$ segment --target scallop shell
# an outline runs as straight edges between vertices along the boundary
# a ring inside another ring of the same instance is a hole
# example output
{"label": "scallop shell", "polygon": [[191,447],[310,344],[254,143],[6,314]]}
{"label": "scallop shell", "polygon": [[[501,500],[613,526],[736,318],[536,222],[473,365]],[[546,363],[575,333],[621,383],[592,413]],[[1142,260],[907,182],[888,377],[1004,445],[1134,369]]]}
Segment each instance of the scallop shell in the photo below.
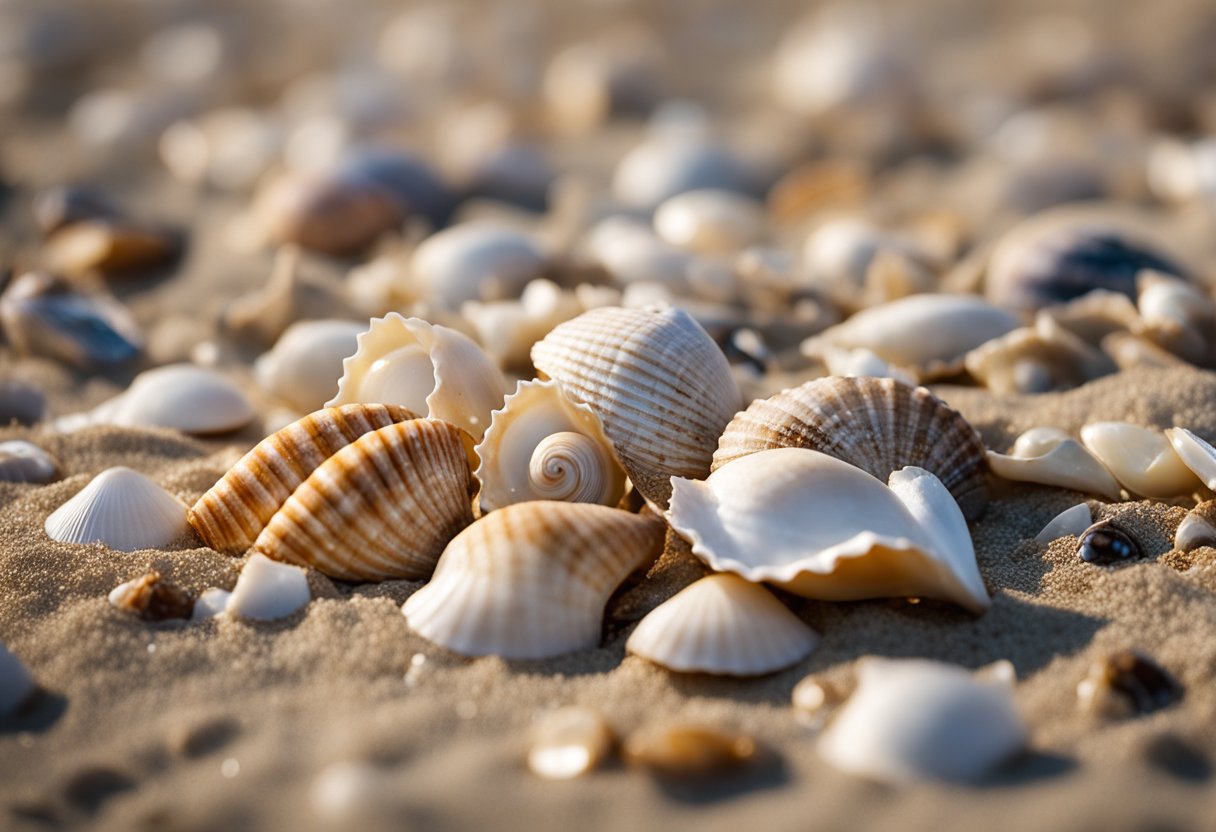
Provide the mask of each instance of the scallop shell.
{"label": "scallop shell", "polygon": [[1084,425],[1080,431],[1082,442],[1111,472],[1129,492],[1152,498],[1172,497],[1193,493],[1202,487],[1200,480],[1184,462],[1164,434],[1157,430],[1120,422],[1101,422]]}
{"label": "scallop shell", "polygon": [[32,696],[37,687],[25,666],[4,644],[0,642],[0,715],[7,715],[15,712]]}
{"label": "scallop shell", "polygon": [[625,477],[599,419],[588,405],[572,403],[555,381],[524,381],[506,398],[503,408],[493,413],[491,424],[476,451],[481,463],[476,473],[481,484],[480,503],[485,512],[510,504],[536,500],[558,500],[616,505],[624,493]]}
{"label": "scallop shell", "polygon": [[423,290],[428,300],[441,310],[456,311],[467,301],[486,301],[517,297],[530,280],[543,276],[545,257],[538,245],[527,235],[507,227],[485,222],[475,222],[450,227],[429,237],[418,246],[413,256],[412,266],[414,279]]}
{"label": "scallop shell", "polygon": [[1092,511],[1087,503],[1079,503],[1061,512],[1045,525],[1034,539],[1035,543],[1046,544],[1064,536],[1074,536],[1079,538],[1093,525]]}
{"label": "scallop shell", "polygon": [[771,673],[796,663],[810,654],[818,644],[819,636],[804,624],[766,589],[732,574],[715,574],[698,580],[650,612],[638,625],[626,643],[627,651],[671,670],[740,676],[751,676]]}
{"label": "scallop shell", "polygon": [[604,609],[611,594],[631,572],[650,563],[663,547],[664,527],[660,520],[598,505],[540,501],[511,505],[487,515],[457,536],[444,551],[431,582],[407,599],[402,609],[412,629],[447,649],[467,655],[499,655],[509,659],[537,659],[595,647],[599,643]]}
{"label": "scallop shell", "polygon": [[985,474],[987,466],[983,442],[970,423],[925,388],[915,388],[892,379],[829,377],[812,381],[751,404],[726,426],[713,457],[713,470],[750,453],[780,447],[797,447],[820,451],[849,463],[884,481],[893,472],[911,465],[931,471],[950,490],[969,520],[979,515],[985,506]]}
{"label": "scallop shell", "polygon": [[1063,430],[1049,427],[1032,428],[1020,436],[1009,455],[989,451],[987,455],[990,466],[997,475],[1005,479],[1060,487],[1100,495],[1112,500],[1121,500],[1121,488],[1111,471],[1092,453]]}
{"label": "scallop shell", "polygon": [[260,620],[271,620],[287,617],[308,604],[311,597],[305,570],[295,566],[276,562],[260,554],[254,554],[245,564],[232,591],[224,601],[223,615]]}
{"label": "scallop shell", "polygon": [[1033,326],[1018,329],[987,342],[967,354],[964,363],[968,372],[990,390],[998,394],[1039,393],[1071,389],[1099,377],[1115,372],[1117,368],[1108,356],[1065,329],[1051,317],[1039,315]]}
{"label": "scallop shell", "polygon": [[365,325],[345,320],[309,320],[292,323],[278,339],[272,349],[256,360],[254,373],[260,387],[302,413],[310,413],[320,408],[333,396],[342,373],[344,360],[356,352],[358,335],[366,329]]}
{"label": "scallop shell", "polygon": [[38,446],[23,440],[0,441],[0,482],[45,484],[57,479],[60,473],[59,463],[51,454]]}
{"label": "scallop shell", "polygon": [[1180,427],[1175,427],[1164,430],[1165,435],[1183,463],[1211,490],[1216,491],[1216,448],[1190,430]]}
{"label": "scallop shell", "polygon": [[83,544],[99,542],[111,548],[126,551],[163,547],[187,532],[186,505],[143,474],[126,467],[113,467],[99,474],[83,489],[48,516],[44,529],[51,539],[61,542]]}
{"label": "scallop shell", "polygon": [[459,332],[415,318],[407,318],[393,312],[382,318],[372,319],[369,329],[358,337],[358,350],[343,362],[343,374],[338,384],[338,393],[326,406],[363,402],[401,405],[417,412],[453,423],[480,439],[489,424],[491,412],[502,405],[507,386],[500,372],[475,343]]}
{"label": "scallop shell", "polygon": [[471,442],[461,429],[441,420],[421,418],[400,422],[364,434],[322,462],[282,505],[256,539],[253,550],[279,561],[314,567],[326,575],[343,580],[427,579],[447,543],[473,520],[471,501],[475,488],[470,468]]}
{"label": "scallop shell", "polygon": [[571,399],[588,404],[600,418],[622,464],[635,486],[649,499],[665,507],[671,491],[670,476],[705,477],[718,436],[740,406],[740,396],[726,359],[715,343],[687,312],[677,309],[633,309],[606,307],[592,310],[557,327],[532,349],[533,364],[545,376],[556,380]]}
{"label": "scallop shell", "polygon": [[295,422],[263,440],[245,455],[189,510],[189,521],[206,544],[217,551],[240,554],[250,547],[272,517],[292,494],[326,459],[364,434],[417,416],[409,410],[393,405],[353,404],[319,410]]}
{"label": "scallop shell", "polygon": [[837,768],[848,773],[898,784],[928,780],[965,781],[977,779],[1018,753],[1027,744],[1028,732],[1014,705],[1012,690],[1014,678],[1012,664],[999,662],[994,672],[973,674],[964,668],[925,660],[892,660],[868,657],[858,666],[858,687],[822,733],[818,743],[819,753]]}
{"label": "scallop shell", "polygon": [[888,486],[859,468],[819,452],[800,448],[778,448],[749,454],[720,467],[704,482],[673,477],[674,491],[668,517],[673,529],[692,544],[692,552],[715,570],[734,572],[749,580],[768,582],[805,597],[826,600],[850,600],[881,597],[928,597],[954,602],[978,614],[990,606],[966,523],[954,499],[933,474],[911,466],[891,474]]}

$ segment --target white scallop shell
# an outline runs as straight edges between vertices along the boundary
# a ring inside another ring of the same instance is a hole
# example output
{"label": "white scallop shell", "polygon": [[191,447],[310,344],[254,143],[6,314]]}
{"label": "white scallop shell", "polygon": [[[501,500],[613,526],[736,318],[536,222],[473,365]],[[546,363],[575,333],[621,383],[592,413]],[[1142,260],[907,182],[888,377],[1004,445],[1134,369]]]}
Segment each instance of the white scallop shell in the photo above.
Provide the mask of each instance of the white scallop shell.
{"label": "white scallop shell", "polygon": [[1047,523],[1034,539],[1035,543],[1046,544],[1061,537],[1070,536],[1080,537],[1083,532],[1093,524],[1092,511],[1087,503],[1079,503],[1057,514],[1052,520]]}
{"label": "white scallop shell", "polygon": [[49,515],[45,523],[45,531],[51,539],[62,542],[84,544],[99,542],[112,548],[124,551],[163,547],[187,532],[186,505],[143,474],[126,467],[113,467],[99,474],[79,492]]}
{"label": "white scallop shell", "polygon": [[732,574],[716,574],[700,579],[654,609],[640,622],[626,643],[627,651],[671,670],[740,676],[764,675],[792,665],[809,655],[818,644],[819,636],[803,623],[766,589]]}
{"label": "white scallop shell", "polygon": [[253,554],[245,564],[233,590],[226,600],[224,611],[225,615],[261,620],[272,620],[288,616],[309,603],[310,597],[306,571],[299,567],[277,562],[259,554]]}
{"label": "white scallop shell", "polygon": [[529,281],[542,276],[545,264],[544,254],[529,236],[504,226],[485,222],[473,222],[450,227],[427,238],[415,250],[412,262],[413,278],[431,303],[442,310],[457,311],[465,301],[486,301],[516,297]]}
{"label": "white scallop shell", "polygon": [[499,370],[472,340],[457,331],[416,318],[405,318],[394,311],[382,318],[372,319],[369,329],[358,337],[358,350],[345,360],[337,394],[326,406],[360,402],[402,405],[415,412],[452,422],[479,439],[489,425],[491,412],[502,405],[507,385]]}
{"label": "white scallop shell", "polygon": [[1117,368],[1108,356],[1071,333],[1049,316],[1040,315],[1033,326],[1017,329],[988,341],[967,354],[964,361],[967,371],[990,390],[999,394],[1022,393],[1040,393],[1074,388],[1092,379],[1114,372]]}
{"label": "white scallop shell", "polygon": [[334,396],[343,368],[343,361],[356,352],[357,338],[368,327],[353,321],[330,319],[301,321],[291,324],[278,339],[272,349],[258,358],[254,366],[254,373],[260,387],[301,413],[310,413],[321,408],[326,401]]}
{"label": "white scallop shell", "polygon": [[1121,499],[1121,488],[1115,477],[1098,458],[1063,430],[1050,427],[1031,428],[1021,435],[1008,455],[987,451],[987,458],[994,473],[1005,479],[1060,487],[1100,495],[1112,500]]}
{"label": "white scallop shell", "polygon": [[859,664],[857,689],[836,714],[819,738],[818,750],[833,766],[847,773],[898,784],[929,780],[964,781],[978,779],[1024,749],[1029,735],[1011,696],[1014,679],[1012,664],[1000,662],[989,672],[972,673],[961,667],[925,660],[892,660],[868,657]]}
{"label": "white scallop shell", "polygon": [[30,674],[24,665],[4,644],[0,642],[0,717],[14,712],[34,694],[36,686]]}
{"label": "white scallop shell", "polygon": [[723,254],[732,253],[762,242],[765,235],[765,218],[763,206],[755,199],[732,191],[713,189],[702,189],[682,193],[668,199],[657,208],[653,220],[656,231],[665,241],[684,249],[703,254]]}
{"label": "white scallop shell", "polygon": [[1183,463],[1211,490],[1216,490],[1216,448],[1190,430],[1180,427],[1175,427],[1164,430],[1165,435]]}
{"label": "white scallop shell", "polygon": [[1173,448],[1163,433],[1157,430],[1120,422],[1100,422],[1084,425],[1080,431],[1082,442],[1114,475],[1119,482],[1130,492],[1144,496],[1162,498],[1189,494],[1198,490],[1203,484]]}
{"label": "white scallop shell", "polygon": [[937,478],[923,469],[908,467],[890,474],[889,486],[864,471],[825,454],[802,448],[779,448],[749,454],[725,464],[703,481],[673,478],[674,488],[668,518],[674,530],[692,544],[692,552],[716,570],[734,572],[749,580],[768,582],[805,597],[826,600],[850,600],[881,597],[925,597],[951,601],[979,614],[991,604],[977,566],[967,524],[955,500]]}

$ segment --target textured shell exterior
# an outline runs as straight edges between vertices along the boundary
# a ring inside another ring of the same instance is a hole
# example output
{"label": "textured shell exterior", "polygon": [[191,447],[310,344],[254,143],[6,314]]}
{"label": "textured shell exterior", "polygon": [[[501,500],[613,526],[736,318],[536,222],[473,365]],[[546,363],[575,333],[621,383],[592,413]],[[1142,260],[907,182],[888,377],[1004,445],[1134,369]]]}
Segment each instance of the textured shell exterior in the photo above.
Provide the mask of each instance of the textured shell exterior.
{"label": "textured shell exterior", "polygon": [[1157,430],[1120,422],[1100,422],[1084,425],[1081,430],[1081,441],[1114,475],[1117,480],[1130,492],[1152,498],[1164,498],[1189,494],[1199,490],[1202,484],[1197,476],[1184,462],[1163,433]]}
{"label": "textured shell exterior", "polygon": [[897,784],[929,780],[964,781],[978,778],[1023,749],[1029,734],[1014,705],[1008,662],[999,672],[973,674],[964,668],[925,660],[889,660],[870,657],[859,665],[857,690],[838,711],[819,739],[818,750],[834,767],[849,773]]}
{"label": "textured shell exterior", "polygon": [[713,471],[747,454],[774,448],[797,447],[820,451],[856,466],[884,482],[891,473],[908,465],[932,471],[952,493],[967,518],[974,519],[985,507],[985,447],[977,432],[961,415],[923,387],[912,387],[892,379],[861,377],[827,377],[786,390],[767,399],[757,400],[732,420],[721,437],[713,459]]}
{"label": "textured shell exterior", "polygon": [[769,582],[802,596],[824,600],[851,600],[882,597],[924,597],[952,601],[978,614],[990,605],[966,523],[953,497],[933,474],[912,466],[891,474],[887,485],[859,468],[819,452],[800,448],[780,448],[749,454],[719,468],[705,482],[676,478],[668,518],[673,529],[692,544],[692,552],[715,570],[733,572],[749,580]]}
{"label": "textured shell exterior", "polygon": [[365,434],[329,457],[294,491],[256,539],[252,550],[279,561],[314,567],[326,575],[343,580],[422,579],[429,577],[446,544],[473,520],[472,496],[475,489],[469,462],[469,442],[464,430],[441,420],[420,418],[401,422]]}
{"label": "textured shell exterior", "polygon": [[665,507],[671,492],[670,476],[699,478],[708,473],[713,450],[720,434],[740,406],[740,395],[726,358],[702,327],[687,313],[678,309],[633,309],[606,307],[590,311],[557,327],[533,347],[532,358],[537,370],[556,381],[571,398],[589,405],[602,422],[630,479],[645,497]]}
{"label": "textured shell exterior", "polygon": [[658,555],[664,541],[664,524],[657,518],[591,504],[539,501],[515,504],[489,514],[460,533],[445,549],[431,582],[411,596],[402,607],[410,626],[424,637],[452,651],[468,655],[499,655],[509,659],[537,659],[594,647],[599,643],[604,609],[611,594],[631,572],[648,564]]}
{"label": "textured shell exterior", "polygon": [[1116,371],[1117,367],[1107,355],[1070,332],[1050,316],[1039,316],[1033,326],[1018,329],[989,341],[967,354],[965,364],[967,371],[990,390],[999,394],[1038,393],[1070,389],[1091,380]]}
{"label": "textured shell exterior", "polygon": [[501,406],[508,387],[500,371],[475,342],[457,331],[416,318],[406,318],[394,312],[382,318],[372,319],[369,329],[358,337],[358,350],[343,362],[343,372],[336,396],[328,402],[329,406],[359,402],[371,402],[400,405],[431,417],[452,422],[479,440],[489,424],[491,412]]}
{"label": "textured shell exterior", "polygon": [[322,407],[335,393],[345,359],[354,354],[357,348],[357,338],[367,327],[349,320],[302,320],[290,325],[279,338],[272,349],[257,359],[254,370],[259,386],[301,413],[310,413]]}
{"label": "textured shell exterior", "polygon": [[521,381],[515,392],[506,398],[503,408],[493,413],[490,426],[476,451],[481,464],[476,473],[481,484],[480,505],[487,512],[509,504],[536,500],[559,500],[616,505],[624,492],[625,476],[599,418],[589,406],[571,401],[555,381]]}
{"label": "textured shell exterior", "polygon": [[671,670],[740,676],[764,675],[792,665],[809,655],[818,644],[819,636],[804,624],[766,589],[732,574],[714,574],[695,582],[653,610],[639,624],[626,643],[627,651]]}
{"label": "textured shell exterior", "polygon": [[114,549],[128,551],[165,546],[189,530],[186,520],[186,505],[143,474],[125,467],[113,467],[99,474],[83,489],[53,512],[44,523],[47,536],[56,541],[83,544],[99,542]]}
{"label": "textured shell exterior", "polygon": [[1165,435],[1184,464],[1211,490],[1216,490],[1216,448],[1190,430],[1179,426],[1165,430]]}
{"label": "textured shell exterior", "polygon": [[236,463],[189,511],[189,521],[207,545],[219,551],[238,555],[248,549],[272,517],[292,494],[325,460],[363,435],[398,422],[418,418],[412,411],[394,405],[352,404],[317,411],[287,426],[263,440]]}
{"label": "textured shell exterior", "polygon": [[45,484],[57,479],[60,473],[59,463],[51,454],[35,444],[22,440],[0,441],[0,482],[8,482]]}
{"label": "textured shell exterior", "polygon": [[1103,496],[1110,500],[1120,500],[1121,486],[1109,469],[1083,445],[1063,431],[1055,428],[1042,427],[1032,429],[1021,435],[1008,455],[988,451],[989,465],[996,474],[1004,479],[1060,487]]}
{"label": "textured shell exterior", "polygon": [[490,301],[518,296],[527,283],[543,274],[545,263],[544,254],[536,243],[527,235],[503,226],[479,222],[454,226],[428,237],[415,251],[412,263],[414,278],[426,293],[427,299],[441,309],[456,312],[465,301]]}

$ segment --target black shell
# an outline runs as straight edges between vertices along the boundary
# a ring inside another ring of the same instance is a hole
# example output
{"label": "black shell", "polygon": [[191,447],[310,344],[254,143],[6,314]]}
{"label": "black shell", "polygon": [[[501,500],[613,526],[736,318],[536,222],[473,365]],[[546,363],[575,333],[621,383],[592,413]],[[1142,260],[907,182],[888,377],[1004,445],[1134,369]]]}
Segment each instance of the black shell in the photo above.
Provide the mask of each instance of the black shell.
{"label": "black shell", "polygon": [[1133,537],[1107,519],[1094,524],[1084,531],[1079,540],[1077,553],[1082,561],[1103,566],[1126,562],[1143,557],[1142,549]]}
{"label": "black shell", "polygon": [[1111,692],[1119,695],[1130,705],[1133,713],[1144,714],[1169,706],[1182,698],[1184,691],[1182,686],[1169,672],[1143,653],[1129,649],[1119,651],[1104,658],[1091,670],[1091,675],[1100,684],[1107,686]]}

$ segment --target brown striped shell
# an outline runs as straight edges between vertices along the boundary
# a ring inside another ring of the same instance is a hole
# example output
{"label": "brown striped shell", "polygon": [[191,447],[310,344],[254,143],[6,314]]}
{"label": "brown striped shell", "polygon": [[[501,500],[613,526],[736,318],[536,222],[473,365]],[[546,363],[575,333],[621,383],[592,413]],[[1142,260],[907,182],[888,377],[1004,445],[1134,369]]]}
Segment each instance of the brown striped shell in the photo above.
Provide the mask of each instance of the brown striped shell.
{"label": "brown striped shell", "polygon": [[448,542],[473,520],[472,497],[475,490],[470,465],[472,439],[465,431],[443,420],[420,418],[401,422],[365,434],[324,461],[288,499],[257,538],[252,550],[280,561],[312,567],[333,578],[346,580],[427,579]]}
{"label": "brown striped shell", "polygon": [[207,545],[218,551],[239,555],[250,547],[272,517],[299,486],[328,458],[366,433],[406,420],[417,418],[416,414],[400,406],[375,404],[349,404],[319,410],[293,423],[264,439],[236,463],[189,511],[188,520]]}
{"label": "brown striped shell", "polygon": [[886,482],[891,472],[913,465],[933,473],[948,488],[969,520],[978,516],[984,508],[987,462],[983,441],[973,427],[958,413],[923,387],[913,387],[892,379],[864,377],[829,377],[814,380],[753,403],[728,424],[712,460],[715,471],[730,461],[758,451],[784,447],[808,448],[839,458]]}

